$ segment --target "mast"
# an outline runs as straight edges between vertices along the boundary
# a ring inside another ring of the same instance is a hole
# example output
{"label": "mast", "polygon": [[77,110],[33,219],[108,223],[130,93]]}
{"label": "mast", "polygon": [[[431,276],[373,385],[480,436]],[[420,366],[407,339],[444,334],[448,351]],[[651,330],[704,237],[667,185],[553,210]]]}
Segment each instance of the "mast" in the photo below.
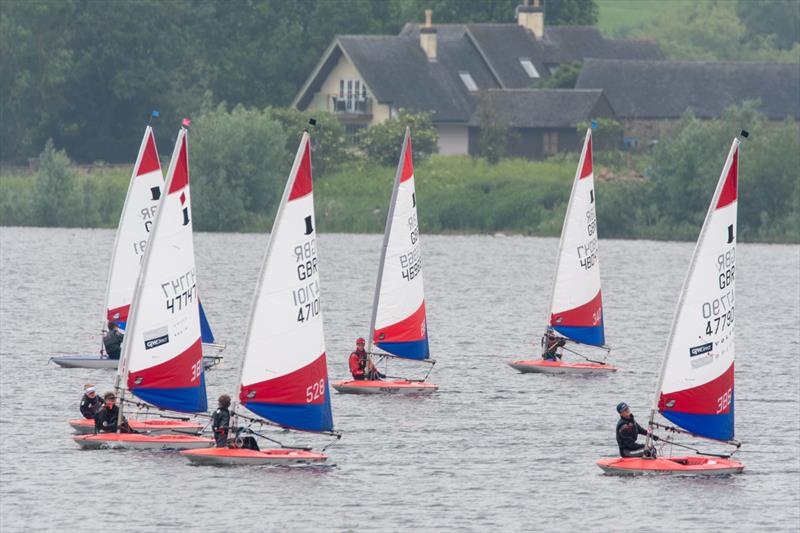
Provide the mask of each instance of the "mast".
{"label": "mast", "polygon": [[[679,299],[673,315],[669,339],[664,353],[648,422],[648,433],[645,444],[646,450],[652,446],[652,432],[664,381],[665,373],[675,338],[675,332],[680,314],[687,296],[687,287],[693,276],[697,263],[697,255],[704,241],[707,231],[709,221],[716,209],[720,195],[733,162],[733,156],[741,143],[736,136],[733,141],[718,181],[694,250],[688,271],[682,286]],[[737,178],[738,176],[738,157],[736,161],[737,167]]]}
{"label": "mast", "polygon": [[[120,398],[117,425],[118,434],[123,418],[124,403],[126,386],[129,370],[129,359],[133,344],[128,338],[128,342],[123,342],[123,347],[115,381],[115,392]],[[150,243],[154,237],[151,233],[151,238],[146,247],[136,284],[131,304],[126,332],[134,331],[135,322],[137,317],[133,310],[138,308],[143,290],[143,286],[151,259],[153,247]],[[173,151],[167,176],[167,181],[164,185],[164,191],[169,191],[174,177],[174,167],[176,166],[186,132],[186,128],[182,126]],[[162,207],[169,194],[161,194],[152,228],[154,233],[157,229],[163,212]]]}
{"label": "mast", "polygon": [[584,141],[580,159],[577,166],[565,215],[556,256],[555,268],[551,291],[551,294],[548,306],[548,316],[546,321],[549,325],[553,312],[553,304],[564,242],[568,227],[569,221],[569,215],[571,211],[573,200],[584,164],[587,153],[587,146],[591,139],[591,128],[588,128]]}
{"label": "mast", "polygon": [[[244,344],[244,353],[239,363],[239,370],[236,385],[237,389],[235,396],[232,400],[231,412],[234,413],[241,391],[243,374],[252,332],[254,328],[256,306],[264,283],[268,260],[271,254],[274,242],[274,238],[279,228],[284,210],[294,183],[294,179],[288,179],[281,198],[262,263],[255,291],[251,303],[250,314]],[[310,142],[309,131],[304,129],[289,176],[296,176],[301,164],[306,144]]]}
{"label": "mast", "polygon": [[372,313],[367,342],[367,357],[369,362],[369,356],[371,352],[381,288],[383,277],[384,266],[388,245],[389,238],[391,233],[394,212],[408,144],[410,136],[410,128],[407,126],[405,130],[404,139],[396,172],[393,189],[386,221],[384,237],[382,245],[372,309]]}
{"label": "mast", "polygon": [[[109,294],[110,294],[113,271],[119,242],[122,224],[127,211],[128,202],[130,201],[131,192],[141,164],[142,157],[146,149],[148,140],[152,134],[152,127],[148,124],[134,165],[119,220],[112,251],[103,304],[103,318],[101,330],[103,336],[107,332],[108,312]],[[104,343],[101,335],[101,354],[105,353]]]}

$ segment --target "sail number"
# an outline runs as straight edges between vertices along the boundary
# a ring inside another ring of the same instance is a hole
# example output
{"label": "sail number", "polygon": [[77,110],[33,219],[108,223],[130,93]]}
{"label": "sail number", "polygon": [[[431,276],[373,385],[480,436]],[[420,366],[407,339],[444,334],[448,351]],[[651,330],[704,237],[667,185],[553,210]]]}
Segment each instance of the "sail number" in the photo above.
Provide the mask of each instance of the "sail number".
{"label": "sail number", "polygon": [[315,241],[315,237],[294,247],[294,254],[297,265],[296,270],[298,280],[304,282],[301,286],[292,290],[293,303],[296,308],[296,321],[301,323],[319,315],[321,311],[321,306],[319,296],[319,280],[315,277],[318,273]]}
{"label": "sail number", "polygon": [[587,270],[591,269],[597,262],[597,254],[598,242],[596,237],[593,237],[588,243],[577,246],[577,252],[581,267]]}
{"label": "sail number", "polygon": [[320,380],[307,387],[306,394],[306,400],[308,404],[319,398],[325,394],[325,383],[324,378]]}
{"label": "sail number", "polygon": [[720,332],[724,331],[726,327],[731,328],[734,322],[734,309],[732,308],[725,314],[708,321],[705,330],[706,335],[715,335]]}
{"label": "sail number", "polygon": [[729,388],[722,396],[718,398],[717,402],[718,404],[718,408],[715,414],[719,414],[724,412],[728,409],[730,405],[732,400],[733,394],[732,388]]}
{"label": "sail number", "polygon": [[191,370],[192,378],[191,376],[191,381],[195,381],[202,375],[203,367],[203,361],[201,357],[196,363],[192,365]]}
{"label": "sail number", "polygon": [[401,274],[404,279],[410,281],[416,278],[422,270],[421,255],[419,246],[415,246],[412,250],[406,253],[402,254],[399,258],[401,270]]}
{"label": "sail number", "polygon": [[166,309],[174,313],[183,309],[195,300],[196,294],[196,278],[194,268],[181,275],[167,282],[161,283],[161,287],[165,297]]}

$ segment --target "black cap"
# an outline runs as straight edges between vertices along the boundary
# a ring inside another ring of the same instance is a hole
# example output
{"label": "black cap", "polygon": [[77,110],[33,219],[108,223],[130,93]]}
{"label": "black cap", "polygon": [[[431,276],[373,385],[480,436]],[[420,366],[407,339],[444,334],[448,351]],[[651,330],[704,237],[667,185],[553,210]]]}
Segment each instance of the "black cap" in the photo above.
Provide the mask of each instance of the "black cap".
{"label": "black cap", "polygon": [[618,404],[616,408],[617,412],[621,414],[624,411],[629,408],[628,404],[624,402],[622,402]]}

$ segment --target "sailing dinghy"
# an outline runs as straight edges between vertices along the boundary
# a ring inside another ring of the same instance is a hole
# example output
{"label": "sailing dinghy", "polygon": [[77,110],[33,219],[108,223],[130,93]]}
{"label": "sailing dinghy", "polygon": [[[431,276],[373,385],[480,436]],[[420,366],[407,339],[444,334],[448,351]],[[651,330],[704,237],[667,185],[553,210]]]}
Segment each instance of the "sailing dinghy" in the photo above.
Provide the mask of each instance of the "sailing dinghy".
{"label": "sailing dinghy", "polygon": [[546,334],[542,341],[543,350],[547,350],[547,343],[555,342],[565,350],[584,358],[585,362],[567,362],[541,359],[512,361],[508,365],[523,373],[573,374],[612,373],[617,369],[603,360],[589,358],[571,349],[562,346],[567,343],[597,347],[607,350],[605,345],[600,274],[599,268],[591,128],[588,128],[567,208],[557,255],[556,272],[550,302],[550,319]]}
{"label": "sailing dinghy", "polygon": [[[129,184],[116,235],[107,285],[101,332],[106,333],[108,321],[114,321],[119,326],[121,331],[125,331],[136,282],[161,195],[163,182],[162,172],[152,127],[147,125]],[[54,363],[65,368],[117,369],[120,360],[106,358],[101,339],[100,356],[67,356],[50,358]],[[217,344],[201,304],[200,312],[204,345],[221,351],[225,345]],[[204,357],[204,365],[208,368],[220,362],[221,355]]]}
{"label": "sailing dinghy", "polygon": [[[253,426],[271,425],[289,429],[340,436],[333,432],[333,421],[330,400],[320,290],[309,136],[307,130],[303,135],[277,212],[254,297],[240,370],[238,402],[256,416],[249,416],[232,409],[232,419],[248,422],[243,432],[278,442],[254,430]],[[242,448],[208,448],[181,452],[193,463],[207,465],[245,465],[319,463],[327,459],[326,454],[308,449],[283,446],[279,449],[257,450]]]}
{"label": "sailing dinghy", "polygon": [[[122,401],[119,406],[121,423],[126,390],[157,409],[187,413],[205,413],[207,406],[202,350],[199,300],[195,270],[188,163],[187,130],[182,128],[177,139],[165,186],[167,192],[160,200],[127,318],[127,332],[117,373],[115,388]],[[82,448],[124,448],[179,449],[208,446],[214,440],[194,435],[155,435],[117,432],[74,436],[73,440]]]}
{"label": "sailing dinghy", "polygon": [[[435,361],[430,359],[425,303],[412,150],[410,131],[407,126],[396,174],[386,225],[380,260],[367,347],[368,358],[374,355],[380,358],[395,358],[428,363],[433,367]],[[427,376],[421,380],[348,380],[336,382],[332,385],[339,393],[370,394],[390,393],[411,394],[430,394],[438,389],[437,385],[426,382]],[[383,351],[372,353],[372,345]]]}
{"label": "sailing dinghy", "polygon": [[[609,458],[596,461],[599,467],[608,474],[641,474],[646,473],[712,475],[741,473],[745,465],[730,458],[741,445],[734,439],[734,281],[737,226],[739,139],[735,137],[719,179],[696,245],[675,313],[650,415],[646,448],[660,444],[659,458]],[[651,437],[657,428],[674,435],[679,433],[736,446],[732,454],[703,454],[695,449],[698,455],[685,457],[661,456],[661,451],[672,445],[695,450],[666,437],[656,440]],[[676,426],[655,422],[656,411]]]}

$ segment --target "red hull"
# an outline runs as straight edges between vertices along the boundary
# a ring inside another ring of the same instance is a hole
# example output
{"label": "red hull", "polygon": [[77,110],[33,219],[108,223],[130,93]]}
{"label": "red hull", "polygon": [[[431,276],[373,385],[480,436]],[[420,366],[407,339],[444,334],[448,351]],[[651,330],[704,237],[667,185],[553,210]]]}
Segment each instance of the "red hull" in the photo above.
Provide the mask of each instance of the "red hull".
{"label": "red hull", "polygon": [[327,460],[327,455],[318,452],[293,449],[279,449],[258,451],[239,448],[203,448],[183,451],[180,453],[196,464],[219,465],[256,465],[279,464],[302,464],[323,462]]}
{"label": "red hull", "polygon": [[741,462],[728,459],[698,456],[688,456],[686,457],[660,457],[655,459],[633,458],[613,458],[599,459],[596,464],[606,473],[617,475],[657,474],[706,475],[725,475],[743,472],[744,466]]}
{"label": "red hull", "polygon": [[[185,433],[202,431],[203,425],[196,423],[177,420],[162,420],[158,419],[150,420],[137,420],[131,419],[127,421],[133,430],[141,432],[160,433],[175,431]],[[67,422],[79,433],[84,434],[94,433],[94,420],[90,419],[75,419]]]}
{"label": "red hull", "polygon": [[570,363],[555,361],[547,361],[540,358],[535,360],[519,360],[508,363],[511,367],[523,373],[548,373],[552,374],[559,373],[585,374],[590,373],[599,373],[616,372],[617,368],[609,364],[589,363]]}
{"label": "red hull", "polygon": [[438,390],[438,385],[433,384],[422,381],[392,381],[370,380],[347,380],[335,382],[331,385],[340,393],[364,394],[380,394],[384,393],[395,394],[428,394]]}

